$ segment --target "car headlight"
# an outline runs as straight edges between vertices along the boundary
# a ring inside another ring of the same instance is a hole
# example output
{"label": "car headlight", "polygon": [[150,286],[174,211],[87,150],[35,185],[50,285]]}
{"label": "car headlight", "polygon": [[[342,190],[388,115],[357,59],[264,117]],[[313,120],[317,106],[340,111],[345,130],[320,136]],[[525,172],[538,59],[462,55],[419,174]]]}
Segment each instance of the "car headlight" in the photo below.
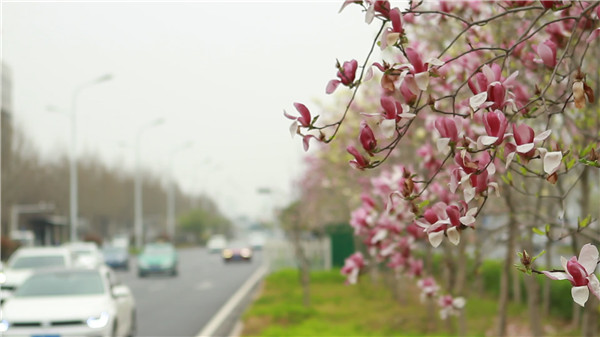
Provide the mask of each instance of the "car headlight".
{"label": "car headlight", "polygon": [[0,272],[0,284],[2,284],[6,282],[6,276],[4,272]]}
{"label": "car headlight", "polygon": [[227,249],[225,249],[222,254],[224,258],[231,258],[233,256],[233,252],[231,250]]}
{"label": "car headlight", "polygon": [[249,258],[251,255],[251,251],[248,249],[242,249],[240,253],[241,256],[245,258]]}
{"label": "car headlight", "polygon": [[5,320],[1,320],[0,323],[0,332],[6,332],[8,329],[10,325],[9,322]]}
{"label": "car headlight", "polygon": [[109,319],[109,314],[105,312],[102,312],[99,316],[95,317],[93,316],[88,318],[86,322],[88,326],[88,327],[96,329],[105,327],[108,323]]}

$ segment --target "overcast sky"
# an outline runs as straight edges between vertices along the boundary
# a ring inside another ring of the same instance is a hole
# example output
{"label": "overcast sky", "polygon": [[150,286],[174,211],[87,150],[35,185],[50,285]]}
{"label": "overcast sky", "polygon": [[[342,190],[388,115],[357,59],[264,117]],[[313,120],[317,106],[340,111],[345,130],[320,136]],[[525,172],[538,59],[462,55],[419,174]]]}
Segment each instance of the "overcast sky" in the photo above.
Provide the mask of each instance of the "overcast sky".
{"label": "overcast sky", "polygon": [[[282,109],[295,113],[292,102],[299,101],[316,110],[314,99],[324,99],[326,82],[335,77],[335,60],[364,59],[376,27],[366,25],[359,7],[351,5],[338,15],[342,1],[212,2],[107,2],[2,1],[2,61],[11,69],[14,119],[46,159],[68,153],[70,142],[70,120],[64,115],[47,111],[49,105],[68,113],[76,86],[109,73],[113,75],[113,80],[84,88],[77,97],[77,149],[79,154],[95,154],[108,164],[130,170],[134,168],[135,138],[142,126],[158,118],[165,118],[165,124],[144,130],[140,150],[142,166],[166,177],[171,157],[174,177],[184,190],[193,193],[205,192],[217,200],[225,214],[234,217],[245,215],[255,219],[275,203],[283,203],[291,193],[292,181],[302,173],[301,157],[303,153],[300,138],[291,139],[288,129],[290,122],[282,116]],[[257,194],[258,187],[268,187],[276,191],[271,197]],[[171,156],[172,151],[190,140],[194,145]]]}

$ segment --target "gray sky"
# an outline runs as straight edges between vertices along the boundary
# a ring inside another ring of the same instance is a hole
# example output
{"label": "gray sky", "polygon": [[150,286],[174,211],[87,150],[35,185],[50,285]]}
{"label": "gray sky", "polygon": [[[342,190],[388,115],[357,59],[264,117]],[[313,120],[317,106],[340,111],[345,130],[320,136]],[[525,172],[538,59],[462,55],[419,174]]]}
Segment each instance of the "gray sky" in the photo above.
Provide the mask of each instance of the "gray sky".
{"label": "gray sky", "polygon": [[[282,204],[291,193],[291,183],[302,171],[300,138],[291,139],[288,129],[290,122],[281,115],[283,108],[294,114],[293,102],[299,101],[316,111],[314,99],[324,99],[326,82],[335,77],[335,59],[342,61],[352,58],[364,59],[377,24],[369,26],[364,23],[364,15],[357,6],[350,6],[338,14],[343,1],[327,2],[250,2],[199,1],[195,2],[49,2],[2,1],[2,60],[12,71],[14,119],[46,159],[68,153],[70,142],[70,119],[58,113],[47,112],[49,104],[68,112],[74,90],[78,85],[108,73],[114,76],[113,80],[83,89],[77,99],[77,148],[79,154],[95,154],[110,165],[133,171],[135,138],[142,125],[163,116],[165,124],[144,131],[141,141],[141,162],[144,167],[163,176],[168,174],[170,153],[182,144],[192,140],[193,146],[174,155],[172,161],[174,177],[184,190],[195,193],[206,192],[218,201],[222,210],[229,216],[245,215],[255,218],[274,204]],[[263,185],[279,191],[271,197],[258,195],[255,190]]]}

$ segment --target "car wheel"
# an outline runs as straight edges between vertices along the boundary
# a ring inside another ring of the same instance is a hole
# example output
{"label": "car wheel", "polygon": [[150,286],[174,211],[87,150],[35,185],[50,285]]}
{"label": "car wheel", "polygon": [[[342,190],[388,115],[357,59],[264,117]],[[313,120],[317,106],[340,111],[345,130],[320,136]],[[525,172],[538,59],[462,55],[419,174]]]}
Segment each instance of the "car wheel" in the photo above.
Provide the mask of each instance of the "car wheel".
{"label": "car wheel", "polygon": [[178,272],[176,268],[173,268],[171,272],[171,276],[172,276],[174,277],[178,275]]}
{"label": "car wheel", "polygon": [[116,337],[118,336],[117,333],[118,332],[117,327],[117,322],[115,321],[113,325],[111,335],[112,337]]}
{"label": "car wheel", "polygon": [[138,271],[138,276],[141,278],[145,277],[146,275],[144,272],[140,271]]}
{"label": "car wheel", "polygon": [[132,314],[130,327],[128,335],[128,337],[133,337],[136,335],[137,331],[137,325],[136,312],[134,311],[133,310]]}

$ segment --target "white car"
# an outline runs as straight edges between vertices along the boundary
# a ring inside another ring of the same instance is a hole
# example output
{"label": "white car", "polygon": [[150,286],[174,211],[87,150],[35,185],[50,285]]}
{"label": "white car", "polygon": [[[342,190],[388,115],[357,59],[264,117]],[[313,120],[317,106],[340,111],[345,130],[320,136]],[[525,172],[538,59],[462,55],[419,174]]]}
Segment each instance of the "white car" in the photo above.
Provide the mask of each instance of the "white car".
{"label": "white car", "polygon": [[66,268],[45,270],[37,272],[28,278],[3,305],[0,326],[0,336],[134,336],[136,328],[136,312],[135,301],[129,288],[118,281],[110,268],[105,265],[95,268]]}
{"label": "white car", "polygon": [[207,247],[210,253],[217,253],[222,251],[222,250],[226,248],[227,242],[227,241],[224,235],[217,234],[212,236],[207,243]]}
{"label": "white car", "polygon": [[98,247],[94,242],[72,242],[63,244],[63,246],[71,250],[74,257],[74,266],[81,267],[94,268],[104,264],[104,259],[101,251]]}
{"label": "white car", "polygon": [[63,247],[21,247],[12,254],[4,268],[4,275],[0,283],[2,292],[0,302],[11,295],[19,286],[26,279],[35,271],[41,269],[51,267],[71,267],[73,264],[73,257],[71,251]]}

